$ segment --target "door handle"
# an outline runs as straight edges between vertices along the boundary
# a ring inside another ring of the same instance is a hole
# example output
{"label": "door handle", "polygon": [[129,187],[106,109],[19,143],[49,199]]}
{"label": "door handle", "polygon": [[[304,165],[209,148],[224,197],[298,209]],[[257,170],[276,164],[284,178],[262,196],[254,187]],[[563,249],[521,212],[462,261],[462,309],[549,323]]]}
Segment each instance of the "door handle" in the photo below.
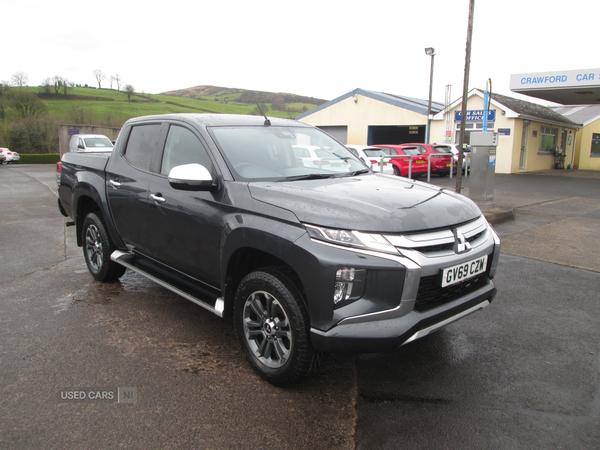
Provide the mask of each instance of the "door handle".
{"label": "door handle", "polygon": [[166,201],[166,199],[162,197],[160,193],[156,193],[158,194],[150,194],[151,199],[156,203],[159,204],[165,203]]}
{"label": "door handle", "polygon": [[109,179],[109,183],[113,188],[117,188],[121,186],[121,183],[115,180],[111,179],[110,181]]}

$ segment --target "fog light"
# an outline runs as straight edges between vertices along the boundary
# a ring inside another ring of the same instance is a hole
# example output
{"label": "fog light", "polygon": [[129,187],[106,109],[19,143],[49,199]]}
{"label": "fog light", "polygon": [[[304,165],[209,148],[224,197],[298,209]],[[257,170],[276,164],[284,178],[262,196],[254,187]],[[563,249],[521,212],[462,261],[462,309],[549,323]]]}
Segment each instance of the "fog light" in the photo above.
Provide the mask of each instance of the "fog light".
{"label": "fog light", "polygon": [[352,289],[352,283],[340,282],[336,282],[334,290],[334,304],[337,304],[342,301],[349,299],[351,295]]}
{"label": "fog light", "polygon": [[341,268],[336,273],[336,281],[334,289],[334,304],[347,300],[351,297],[353,282],[355,278],[355,273],[356,273],[354,268]]}

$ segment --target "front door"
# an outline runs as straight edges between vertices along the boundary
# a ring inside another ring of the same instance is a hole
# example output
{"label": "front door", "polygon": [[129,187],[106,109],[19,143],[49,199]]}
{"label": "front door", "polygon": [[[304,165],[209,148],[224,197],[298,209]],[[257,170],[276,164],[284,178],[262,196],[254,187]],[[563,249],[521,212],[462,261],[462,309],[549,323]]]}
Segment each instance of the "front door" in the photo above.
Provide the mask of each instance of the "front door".
{"label": "front door", "polygon": [[148,193],[148,227],[153,237],[150,254],[156,260],[213,286],[219,286],[219,267],[221,232],[221,200],[222,188],[208,191],[191,191],[174,189],[169,182],[167,176],[172,168],[179,165],[195,163],[203,165],[214,176],[215,170],[205,147],[200,140],[190,129],[177,125],[170,125],[163,153],[160,173],[153,176],[150,181]]}
{"label": "front door", "polygon": [[528,129],[528,124],[524,124],[523,126],[522,139],[520,156],[520,160],[519,169],[523,170],[524,168],[525,170],[526,154],[527,147]]}

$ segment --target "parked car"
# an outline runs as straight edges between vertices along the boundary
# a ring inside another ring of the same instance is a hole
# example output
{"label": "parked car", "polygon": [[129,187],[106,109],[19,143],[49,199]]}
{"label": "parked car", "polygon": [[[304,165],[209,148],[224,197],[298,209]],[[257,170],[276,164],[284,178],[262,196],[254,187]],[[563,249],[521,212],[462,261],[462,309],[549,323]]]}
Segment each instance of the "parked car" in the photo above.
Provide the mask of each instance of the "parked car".
{"label": "parked car", "polygon": [[2,164],[6,161],[6,157],[4,153],[4,149],[2,148],[0,148],[0,164]]}
{"label": "parked car", "polygon": [[[459,148],[458,144],[434,144],[434,148],[436,152],[447,151],[451,152],[453,154],[454,166],[456,168],[458,164],[458,158]],[[471,147],[467,147],[463,149],[463,160],[462,167],[463,171],[468,164],[470,170],[471,153],[470,148]]]}
{"label": "parked car", "polygon": [[438,151],[434,148],[432,144],[418,143],[407,143],[401,145],[408,147],[416,147],[421,155],[425,155],[425,158],[431,158],[431,173],[440,176],[445,176],[449,174],[452,162],[452,158],[449,154],[448,157],[442,156],[428,156],[434,153],[450,153],[445,149],[441,149]]}
{"label": "parked car", "polygon": [[377,147],[382,149],[384,153],[392,157],[391,160],[393,167],[393,173],[398,176],[407,177],[409,172],[409,164],[410,164],[408,156],[410,156],[412,160],[412,164],[410,168],[411,173],[411,177],[427,173],[427,160],[422,157],[417,147],[406,146],[398,144],[377,144]]}
{"label": "parked car", "polygon": [[112,151],[113,147],[113,143],[109,138],[104,135],[94,134],[81,134],[77,135],[73,135],[70,141],[69,148],[70,152],[101,152]]}
{"label": "parked car", "polygon": [[1,148],[3,154],[5,158],[5,160],[1,163],[4,164],[11,164],[11,163],[20,161],[20,155],[16,152],[12,151],[7,148]]}
{"label": "parked car", "polygon": [[380,148],[373,146],[357,145],[351,144],[353,145],[346,145],[347,148],[365,164],[374,171],[389,174],[394,174],[391,158],[386,158],[386,153]]}
{"label": "parked car", "polygon": [[341,158],[327,149],[324,149],[318,146],[308,145],[294,145],[293,148],[294,153],[297,159],[301,161],[304,167],[319,168],[323,168],[338,171],[342,171],[348,168],[348,162],[343,158]]}

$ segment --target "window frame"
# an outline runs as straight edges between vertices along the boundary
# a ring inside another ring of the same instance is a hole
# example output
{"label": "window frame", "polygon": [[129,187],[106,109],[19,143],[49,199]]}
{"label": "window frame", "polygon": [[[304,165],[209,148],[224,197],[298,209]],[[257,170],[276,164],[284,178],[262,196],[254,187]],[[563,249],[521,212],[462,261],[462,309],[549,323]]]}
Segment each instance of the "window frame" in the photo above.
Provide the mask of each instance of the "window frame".
{"label": "window frame", "polygon": [[[558,128],[549,126],[541,126],[540,129],[538,139],[539,139],[538,150],[538,154],[543,155],[555,155],[555,149],[557,146],[557,142],[559,130]],[[553,144],[550,150],[544,150],[543,148],[544,136],[553,136]]]}
{"label": "window frame", "polygon": [[[591,141],[590,156],[591,157],[600,157],[600,133],[592,133]],[[596,149],[596,152],[593,151]]]}

